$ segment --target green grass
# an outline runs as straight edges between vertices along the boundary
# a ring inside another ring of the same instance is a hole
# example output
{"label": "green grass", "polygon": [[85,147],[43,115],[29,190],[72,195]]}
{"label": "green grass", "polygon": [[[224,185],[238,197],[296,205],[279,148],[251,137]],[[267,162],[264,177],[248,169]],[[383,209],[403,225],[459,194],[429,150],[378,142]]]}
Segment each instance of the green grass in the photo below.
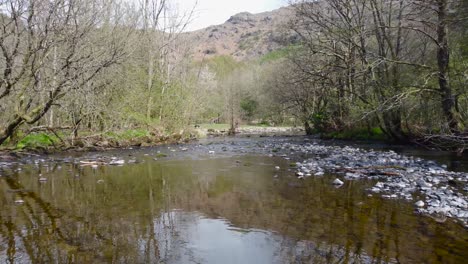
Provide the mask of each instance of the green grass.
{"label": "green grass", "polygon": [[146,137],[150,136],[150,133],[146,130],[140,129],[136,129],[138,130],[128,130],[120,132],[109,132],[105,134],[105,136],[116,140],[129,140],[133,139]]}
{"label": "green grass", "polygon": [[47,148],[53,146],[57,143],[59,143],[59,139],[54,135],[52,135],[45,133],[34,133],[26,136],[17,143],[16,146],[17,149],[28,149]]}

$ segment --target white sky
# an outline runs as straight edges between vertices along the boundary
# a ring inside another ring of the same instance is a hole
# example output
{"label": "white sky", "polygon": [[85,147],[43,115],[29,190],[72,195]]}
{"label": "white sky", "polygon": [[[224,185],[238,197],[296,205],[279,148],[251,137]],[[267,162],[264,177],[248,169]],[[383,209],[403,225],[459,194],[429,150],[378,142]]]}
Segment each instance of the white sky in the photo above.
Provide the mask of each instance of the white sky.
{"label": "white sky", "polygon": [[[233,15],[242,12],[258,13],[266,11],[270,11],[287,5],[288,0],[199,0],[195,8],[195,15],[192,22],[187,29],[189,31],[195,30],[207,27],[211,25],[215,25],[224,23],[227,20]],[[197,1],[197,0],[177,0],[180,11],[186,11],[191,10]]]}

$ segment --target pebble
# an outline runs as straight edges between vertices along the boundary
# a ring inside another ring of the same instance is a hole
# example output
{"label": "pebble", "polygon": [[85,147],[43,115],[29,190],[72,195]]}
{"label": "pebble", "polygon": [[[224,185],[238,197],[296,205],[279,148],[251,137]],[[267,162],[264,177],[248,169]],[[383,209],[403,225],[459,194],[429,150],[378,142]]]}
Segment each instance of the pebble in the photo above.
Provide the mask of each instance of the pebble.
{"label": "pebble", "polygon": [[342,185],[345,183],[339,179],[335,179],[333,182],[333,185]]}
{"label": "pebble", "polygon": [[419,201],[414,204],[418,207],[424,207],[425,205],[425,203],[424,202],[420,200],[421,201]]}
{"label": "pebble", "polygon": [[[293,149],[297,153],[306,154],[312,158],[298,162],[296,176],[300,173],[304,175],[310,174],[321,177],[325,172],[333,174],[343,175],[346,180],[377,180],[376,184],[368,190],[372,193],[377,193],[384,198],[391,199],[401,198],[409,201],[413,200],[414,193],[423,194],[426,198],[422,199],[424,206],[417,206],[419,211],[429,214],[435,213],[460,220],[468,228],[468,185],[468,173],[447,171],[447,167],[433,161],[401,155],[393,151],[378,151],[355,148],[349,146],[341,147],[307,143],[303,144],[284,143],[270,145],[274,149],[279,149],[283,152]],[[287,156],[286,152],[278,154],[282,156]],[[429,198],[431,194],[437,199]],[[337,182],[337,186],[343,185]]]}
{"label": "pebble", "polygon": [[125,160],[120,160],[114,159],[110,161],[109,165],[123,165],[125,164]]}

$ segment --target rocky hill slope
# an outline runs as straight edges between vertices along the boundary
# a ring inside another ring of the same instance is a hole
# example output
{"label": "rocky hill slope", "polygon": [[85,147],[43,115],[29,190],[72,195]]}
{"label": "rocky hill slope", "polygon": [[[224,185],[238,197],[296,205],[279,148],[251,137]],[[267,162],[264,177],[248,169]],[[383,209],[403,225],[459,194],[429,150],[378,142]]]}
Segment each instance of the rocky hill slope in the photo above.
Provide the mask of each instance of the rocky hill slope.
{"label": "rocky hill slope", "polygon": [[186,41],[190,44],[192,50],[193,58],[197,61],[201,61],[216,56],[225,55],[229,55],[238,61],[254,59],[293,43],[297,40],[297,36],[287,28],[287,23],[293,12],[292,7],[284,7],[273,11],[256,14],[245,12],[233,16],[223,24],[210,27],[192,32],[184,33]]}

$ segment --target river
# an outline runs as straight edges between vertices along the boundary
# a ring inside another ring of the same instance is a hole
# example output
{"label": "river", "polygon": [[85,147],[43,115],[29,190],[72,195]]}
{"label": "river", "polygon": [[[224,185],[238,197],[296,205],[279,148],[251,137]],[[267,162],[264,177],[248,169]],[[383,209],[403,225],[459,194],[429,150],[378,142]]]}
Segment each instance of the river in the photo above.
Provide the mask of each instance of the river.
{"label": "river", "polygon": [[[292,163],[303,159],[302,154],[281,155],[267,146],[273,142],[304,142],[309,140],[302,137],[287,138],[227,138],[206,140],[190,144],[89,153],[66,153],[44,157],[33,157],[14,163],[3,163],[0,168],[0,263],[283,263],[464,263],[468,257],[468,229],[454,219],[441,221],[415,212],[414,202],[401,199],[384,199],[378,195],[370,195],[368,189],[375,185],[375,180],[346,181],[341,187],[330,184],[338,175],[329,174],[298,179]],[[442,154],[405,147],[393,147],[397,152],[435,160],[459,171],[468,171],[467,158],[457,158],[446,153]],[[392,147],[382,145],[353,143],[363,148],[387,149]],[[123,165],[115,162],[118,166],[107,165],[109,160],[124,161]]]}

